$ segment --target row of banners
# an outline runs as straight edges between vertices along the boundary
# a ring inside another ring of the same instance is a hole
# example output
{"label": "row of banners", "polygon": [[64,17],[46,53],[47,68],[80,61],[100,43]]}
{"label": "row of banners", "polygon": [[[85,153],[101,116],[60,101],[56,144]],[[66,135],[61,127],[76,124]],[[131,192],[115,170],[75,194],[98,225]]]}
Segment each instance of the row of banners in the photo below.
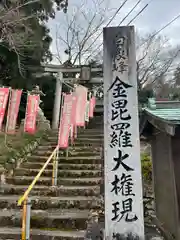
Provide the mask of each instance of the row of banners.
{"label": "row of banners", "polygon": [[[69,94],[63,94],[63,103],[60,122],[58,140],[58,144],[60,148],[68,148],[69,137],[71,137],[71,141],[73,142],[77,132],[77,127],[81,127],[85,126],[85,122],[88,122],[93,116],[95,105],[95,97],[93,96],[87,101],[87,96],[88,92],[86,88],[80,85],[76,87],[74,92]],[[19,90],[7,88],[0,88],[0,130],[2,130],[2,126],[6,110],[7,104],[8,104],[8,108],[6,124],[6,134],[15,134],[17,120],[21,98],[22,90]],[[27,99],[26,111],[25,118],[24,127],[24,131],[33,135],[36,131],[36,120],[38,111],[39,103],[40,98],[39,95],[34,95],[28,94]],[[8,103],[9,98],[9,105]]]}
{"label": "row of banners", "polygon": [[72,144],[75,138],[76,138],[77,132],[77,127],[85,127],[85,122],[89,122],[89,119],[93,117],[95,105],[95,97],[93,96],[88,100],[87,101],[87,96],[88,92],[86,87],[81,86],[77,86],[74,92],[69,94],[64,94],[63,104],[60,123],[59,129],[58,142],[58,146],[61,148],[67,148],[69,143],[69,136],[71,139]]}
{"label": "row of banners", "polygon": [[[18,90],[9,88],[0,88],[0,130],[2,130],[2,126],[8,102],[8,98],[9,99],[9,103],[7,115],[6,126],[6,130],[5,130],[7,134],[14,134],[16,130],[17,117],[18,117],[20,103],[22,94],[22,90]],[[37,95],[32,95],[28,94],[27,101],[26,111],[24,127],[24,131],[32,134],[35,133],[36,129],[36,119],[38,110],[39,100],[39,96]]]}

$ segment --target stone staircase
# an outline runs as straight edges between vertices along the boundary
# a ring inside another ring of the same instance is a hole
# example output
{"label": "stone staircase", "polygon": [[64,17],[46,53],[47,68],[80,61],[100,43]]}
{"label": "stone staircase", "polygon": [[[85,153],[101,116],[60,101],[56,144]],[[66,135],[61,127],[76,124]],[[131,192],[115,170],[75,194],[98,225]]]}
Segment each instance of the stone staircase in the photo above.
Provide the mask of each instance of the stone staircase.
{"label": "stone staircase", "polygon": [[[31,214],[31,239],[36,240],[42,239],[46,240],[83,239],[87,228],[87,220],[91,210],[98,210],[100,207],[100,193],[101,171],[101,147],[103,143],[103,135],[102,122],[98,117],[96,122],[94,119],[87,129],[81,130],[73,147],[69,147],[67,159],[65,150],[60,152],[59,160],[58,183],[58,187],[52,187],[52,163],[47,167],[42,176],[33,189],[30,196],[32,201]],[[17,200],[22,195],[34,178],[55,147],[57,142],[57,133],[53,132],[47,141],[41,143],[32,156],[29,157],[27,162],[23,163],[15,172],[13,176],[6,176],[6,183],[1,186],[0,201],[0,239],[21,239],[21,222],[22,208],[17,207]]]}

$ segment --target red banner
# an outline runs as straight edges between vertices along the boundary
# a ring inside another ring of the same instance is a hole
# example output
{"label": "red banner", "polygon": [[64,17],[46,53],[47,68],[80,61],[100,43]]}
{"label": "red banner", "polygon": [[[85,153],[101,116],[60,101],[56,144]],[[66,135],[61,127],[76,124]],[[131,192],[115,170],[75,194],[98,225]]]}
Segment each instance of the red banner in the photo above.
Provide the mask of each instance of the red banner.
{"label": "red banner", "polygon": [[2,129],[2,125],[4,118],[6,108],[9,94],[9,88],[0,88],[0,130]]}
{"label": "red banner", "polygon": [[72,123],[72,117],[73,99],[73,95],[71,94],[65,94],[64,99],[64,104],[63,106],[61,119],[59,129],[58,144],[59,148],[67,148],[69,143],[69,139],[70,131]]}
{"label": "red banner", "polygon": [[93,118],[94,114],[94,107],[95,109],[96,100],[94,96],[90,99],[89,110],[89,118]]}
{"label": "red banner", "polygon": [[15,133],[17,117],[18,117],[19,108],[22,92],[22,90],[13,90],[15,89],[11,90],[11,94],[8,110],[7,119],[6,128],[6,132],[10,134],[14,134]]}
{"label": "red banner", "polygon": [[75,91],[77,99],[76,112],[76,126],[85,126],[85,116],[84,118],[86,110],[87,94],[87,88],[82,86],[77,86]]}
{"label": "red banner", "polygon": [[40,99],[39,95],[28,95],[27,101],[26,112],[24,127],[24,131],[30,133],[30,134],[34,134],[36,130],[36,119],[38,111],[39,103],[39,97]]}

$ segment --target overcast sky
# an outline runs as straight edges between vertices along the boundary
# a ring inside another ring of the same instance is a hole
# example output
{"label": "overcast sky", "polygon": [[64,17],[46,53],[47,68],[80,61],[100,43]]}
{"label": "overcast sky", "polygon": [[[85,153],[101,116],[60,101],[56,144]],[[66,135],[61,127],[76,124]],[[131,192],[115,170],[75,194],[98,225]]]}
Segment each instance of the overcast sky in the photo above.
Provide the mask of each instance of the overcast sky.
{"label": "overcast sky", "polygon": [[[143,12],[132,24],[140,34],[144,34],[159,30],[163,26],[170,21],[180,13],[180,0],[142,0],[138,6],[128,18],[122,25],[126,25],[140,10],[143,7],[149,2],[149,5]],[[56,17],[54,20],[50,20],[49,25],[53,39],[53,42],[51,48],[52,52],[56,53],[57,49],[56,45],[56,28],[60,32],[65,33],[67,28],[66,21],[66,15],[61,11],[56,13]],[[170,39],[172,44],[180,44],[180,18],[160,33],[166,36]],[[112,27],[118,25],[121,20],[128,13],[138,0],[128,0],[127,2],[111,24]],[[109,2],[107,16],[112,16],[114,12],[118,9],[120,5],[124,0],[110,0],[105,2]],[[68,16],[72,16],[73,14],[82,3],[82,0],[69,0]],[[94,7],[93,0],[83,0],[85,4],[84,5],[84,10],[88,12],[93,12]],[[101,43],[103,37],[100,37],[96,44]],[[63,47],[59,45],[60,52],[63,53]]]}

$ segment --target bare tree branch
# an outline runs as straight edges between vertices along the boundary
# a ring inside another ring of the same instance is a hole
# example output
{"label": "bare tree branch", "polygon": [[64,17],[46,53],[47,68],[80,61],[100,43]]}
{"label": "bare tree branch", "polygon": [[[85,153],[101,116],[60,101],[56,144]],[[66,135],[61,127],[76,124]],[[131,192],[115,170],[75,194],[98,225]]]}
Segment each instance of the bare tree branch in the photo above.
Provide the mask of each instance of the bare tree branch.
{"label": "bare tree branch", "polygon": [[172,47],[169,43],[168,39],[161,36],[154,38],[153,39],[153,34],[146,36],[146,38],[144,38],[140,39],[139,45],[137,47],[137,80],[140,88],[144,87],[146,84],[150,84],[150,83],[154,84],[159,79],[167,75],[172,65],[180,54],[180,46],[178,46]]}
{"label": "bare tree branch", "polygon": [[[65,22],[66,30],[65,34],[59,30],[59,33],[57,37],[59,42],[60,46],[64,45],[64,49],[67,49],[66,53],[68,54],[68,58],[71,60],[72,64],[81,63],[81,64],[85,63],[85,60],[90,53],[93,48],[94,47],[90,47],[93,41],[102,29],[103,24],[109,20],[109,10],[107,7],[107,5],[103,6],[106,0],[93,0],[93,11],[87,8],[85,4],[78,8],[73,15],[73,17],[71,12],[71,18],[67,13],[66,24]],[[62,30],[62,25],[58,28]],[[95,44],[94,48],[97,46]]]}

